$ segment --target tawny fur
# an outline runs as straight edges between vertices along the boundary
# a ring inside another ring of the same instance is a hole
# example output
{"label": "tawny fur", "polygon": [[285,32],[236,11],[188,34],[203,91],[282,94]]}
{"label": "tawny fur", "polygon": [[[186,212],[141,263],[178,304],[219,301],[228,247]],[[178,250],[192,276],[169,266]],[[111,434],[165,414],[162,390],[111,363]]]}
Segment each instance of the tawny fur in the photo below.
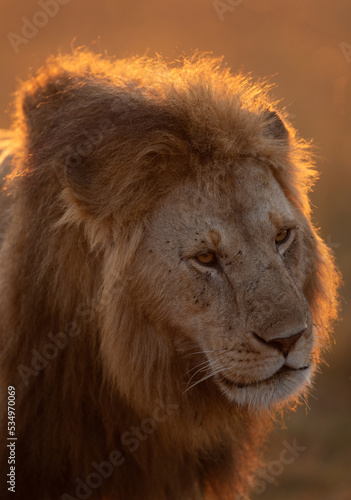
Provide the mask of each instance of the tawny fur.
{"label": "tawny fur", "polygon": [[[171,296],[167,307],[172,307],[173,282],[177,264],[170,264],[170,275],[154,260],[146,239],[160,214],[168,214],[194,192],[231,204],[236,178],[261,190],[252,172],[265,169],[268,184],[277,181],[301,226],[300,252],[291,278],[311,311],[317,337],[312,360],[317,366],[320,350],[327,345],[329,328],[337,312],[336,291],[339,279],[332,257],[310,222],[310,209],[307,194],[316,176],[307,144],[297,138],[293,128],[275,112],[276,103],[268,98],[266,85],[255,85],[242,75],[232,76],[219,60],[200,56],[169,66],[159,59],[107,60],[86,52],[53,58],[18,90],[11,139],[2,141],[12,155],[11,175],[6,162],[2,176],[7,175],[2,198],[2,247],[0,256],[1,390],[6,397],[7,385],[16,387],[16,497],[39,500],[77,497],[77,477],[84,481],[95,470],[93,464],[109,460],[110,453],[117,449],[125,459],[99,487],[93,488],[90,498],[112,500],[163,500],[228,499],[247,494],[274,407],[256,409],[228,400],[211,378],[186,391],[191,372],[204,359],[201,347],[176,320],[183,314],[174,295],[173,316],[167,317],[164,297]],[[33,356],[47,352],[50,332],[55,336],[61,332],[62,345],[44,366],[33,365]],[[135,443],[136,449],[120,441],[123,434],[143,423],[152,429]],[[1,470],[7,470],[7,453],[2,449]],[[0,498],[12,498],[2,481]],[[219,235],[212,231],[212,244],[219,245]],[[244,263],[247,273],[256,262],[248,260]],[[205,319],[211,306],[203,303]],[[245,213],[245,201],[235,204]]]}

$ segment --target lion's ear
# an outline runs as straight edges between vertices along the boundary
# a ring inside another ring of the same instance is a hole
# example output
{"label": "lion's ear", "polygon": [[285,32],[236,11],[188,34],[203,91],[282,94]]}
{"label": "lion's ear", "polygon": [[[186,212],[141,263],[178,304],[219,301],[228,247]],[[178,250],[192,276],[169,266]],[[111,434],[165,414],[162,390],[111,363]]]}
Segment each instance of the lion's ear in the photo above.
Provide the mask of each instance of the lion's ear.
{"label": "lion's ear", "polygon": [[264,121],[263,130],[265,135],[270,137],[274,139],[287,140],[289,135],[288,131],[278,113],[270,110],[266,110],[263,115]]}
{"label": "lion's ear", "polygon": [[[25,134],[27,172],[33,172],[39,177],[41,183],[55,182],[56,193],[60,189],[66,196],[67,203],[78,209],[77,213],[85,219],[91,218],[109,220],[117,213],[130,211],[134,201],[159,188],[158,184],[151,181],[152,173],[160,171],[171,154],[183,145],[176,138],[178,126],[172,113],[158,103],[153,103],[151,99],[146,99],[141,91],[134,89],[132,97],[130,88],[121,82],[112,84],[108,75],[101,76],[87,72],[80,74],[63,72],[47,75],[44,71],[24,86],[20,93],[19,111],[22,130]],[[144,182],[150,183],[146,189]]]}
{"label": "lion's ear", "polygon": [[31,79],[23,85],[19,92],[19,108],[18,113],[22,118],[27,127],[27,137],[30,141],[35,138],[44,133],[54,125],[56,112],[59,110],[65,100],[67,100],[67,95],[72,87],[72,81],[68,73],[62,73],[52,78],[44,78],[44,75],[40,75],[36,78]]}
{"label": "lion's ear", "polygon": [[103,208],[103,201],[96,199],[94,188],[103,182],[103,169],[107,159],[100,160],[102,143],[107,142],[113,130],[117,113],[112,109],[109,95],[101,84],[99,89],[93,81],[84,75],[77,75],[63,71],[47,75],[44,71],[24,84],[20,90],[17,112],[24,131],[29,167],[28,171],[34,171],[48,182],[61,180],[61,187],[67,187],[75,200],[85,213],[96,214]]}

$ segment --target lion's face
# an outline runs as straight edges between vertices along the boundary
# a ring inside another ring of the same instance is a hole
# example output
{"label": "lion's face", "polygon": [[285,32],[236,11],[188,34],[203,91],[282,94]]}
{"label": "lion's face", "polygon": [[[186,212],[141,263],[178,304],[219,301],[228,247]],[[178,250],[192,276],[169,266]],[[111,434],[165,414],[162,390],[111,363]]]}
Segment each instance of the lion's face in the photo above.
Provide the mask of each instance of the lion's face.
{"label": "lion's face", "polygon": [[210,378],[230,401],[255,407],[268,406],[296,394],[309,382],[313,366],[311,355],[314,342],[311,313],[303,293],[306,277],[305,239],[310,237],[305,219],[289,201],[270,170],[253,162],[237,168],[232,181],[227,181],[221,195],[209,196],[190,183],[176,189],[167,197],[158,211],[150,218],[142,262],[148,261],[147,275],[143,278],[149,300],[145,299],[152,321],[165,325],[187,340],[192,347],[188,354],[194,353],[192,371],[183,377],[188,389],[201,380]]}

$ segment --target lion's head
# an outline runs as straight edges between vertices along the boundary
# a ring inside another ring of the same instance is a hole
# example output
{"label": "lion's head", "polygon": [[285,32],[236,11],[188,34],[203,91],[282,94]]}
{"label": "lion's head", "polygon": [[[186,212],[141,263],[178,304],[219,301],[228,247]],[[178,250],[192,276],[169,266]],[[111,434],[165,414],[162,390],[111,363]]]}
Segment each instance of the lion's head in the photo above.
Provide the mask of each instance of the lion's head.
{"label": "lion's head", "polygon": [[[262,407],[287,398],[303,389],[310,379],[314,364],[316,344],[312,316],[304,291],[308,281],[313,259],[309,241],[313,236],[311,228],[303,215],[290,203],[268,166],[248,159],[233,166],[233,176],[224,180],[217,193],[205,192],[190,182],[178,188],[163,202],[149,222],[144,243],[133,264],[137,278],[132,291],[152,322],[159,323],[170,332],[174,329],[193,346],[194,358],[197,362],[188,382],[187,390],[204,380],[212,378],[220,390],[233,402]],[[111,350],[111,364],[115,354]]]}
{"label": "lion's head", "polygon": [[[111,63],[86,52],[53,59],[18,92],[15,135],[14,170],[8,186],[15,195],[2,252],[3,338],[6,342],[5,379],[17,377],[23,405],[43,390],[54,422],[71,403],[81,415],[83,426],[90,421],[82,407],[94,406],[94,426],[86,424],[101,456],[134,417],[151,414],[156,399],[179,404],[177,419],[158,432],[146,456],[133,455],[130,462],[154,475],[144,458],[160,464],[172,456],[179,466],[193,460],[197,484],[209,483],[211,456],[216,453],[221,463],[233,454],[234,443],[255,431],[240,419],[254,409],[261,412],[298,397],[310,383],[322,348],[326,346],[331,320],[335,319],[338,277],[330,253],[311,223],[308,193],[315,176],[309,149],[269,98],[264,85],[254,85],[242,75],[234,77],[214,59],[201,57],[170,67],[159,60],[136,59]],[[48,331],[63,331],[73,323],[76,333],[62,352],[37,377],[27,374],[24,382],[12,366],[31,366],[33,349],[42,354]],[[65,476],[67,484],[81,469],[80,456],[87,454],[86,464],[95,457],[83,447],[77,423],[57,424],[63,451],[68,438],[76,440]],[[238,471],[251,458],[244,445],[241,459],[234,459]],[[131,492],[127,478],[119,479],[120,488]],[[246,470],[235,475],[238,485]],[[34,414],[41,406],[33,403]],[[53,466],[47,474],[54,478]],[[207,464],[198,470],[197,462]],[[23,434],[30,432],[23,423]]]}

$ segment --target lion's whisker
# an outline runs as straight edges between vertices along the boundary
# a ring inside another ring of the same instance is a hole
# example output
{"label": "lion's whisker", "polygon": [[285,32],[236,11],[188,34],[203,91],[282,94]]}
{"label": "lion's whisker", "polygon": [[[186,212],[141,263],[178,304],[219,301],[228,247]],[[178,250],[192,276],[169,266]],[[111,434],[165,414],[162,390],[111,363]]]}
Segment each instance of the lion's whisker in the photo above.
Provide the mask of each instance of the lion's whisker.
{"label": "lion's whisker", "polygon": [[206,360],[199,364],[194,367],[190,368],[190,369],[187,373],[187,374],[196,369],[197,368],[201,367],[203,365],[209,364],[211,362],[216,362],[219,358],[223,357],[224,354],[226,354],[226,352],[221,352],[214,360],[210,360],[206,359]]}
{"label": "lion's whisker", "polygon": [[199,354],[212,353],[219,351],[227,350],[227,348],[218,348],[220,349],[208,350],[199,351],[195,352],[186,354],[184,357],[191,357],[191,356]]}
{"label": "lion's whisker", "polygon": [[208,360],[207,366],[205,366],[196,371],[190,378],[188,382],[187,381],[187,386],[189,385],[191,381],[197,374],[209,369],[210,367],[211,369],[210,363]]}
{"label": "lion's whisker", "polygon": [[203,366],[193,374],[187,383],[187,385],[186,392],[188,389],[188,387],[193,378],[199,373],[201,373],[209,369],[211,369],[211,371],[213,375],[217,373],[223,369],[223,366],[216,366],[218,360],[221,355],[226,354],[224,353],[220,353],[222,354],[217,357],[217,359],[212,361],[212,365],[210,360]]}
{"label": "lion's whisker", "polygon": [[189,387],[187,387],[185,391],[182,393],[184,394],[191,389],[202,382],[214,376],[222,370],[222,367],[220,367],[218,368],[199,380],[200,381],[197,381]]}
{"label": "lion's whisker", "polygon": [[208,365],[210,364],[210,360],[207,359],[207,360],[189,369],[186,373],[187,374],[188,374],[204,365]]}

